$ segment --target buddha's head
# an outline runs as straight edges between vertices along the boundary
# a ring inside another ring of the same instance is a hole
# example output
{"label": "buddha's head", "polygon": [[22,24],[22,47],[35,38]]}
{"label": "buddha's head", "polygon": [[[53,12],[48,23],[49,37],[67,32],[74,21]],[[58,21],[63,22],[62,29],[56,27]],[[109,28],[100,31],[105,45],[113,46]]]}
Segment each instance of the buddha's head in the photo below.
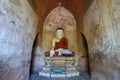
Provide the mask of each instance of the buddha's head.
{"label": "buddha's head", "polygon": [[60,38],[64,37],[64,29],[60,27],[59,26],[56,30],[56,37],[62,39]]}

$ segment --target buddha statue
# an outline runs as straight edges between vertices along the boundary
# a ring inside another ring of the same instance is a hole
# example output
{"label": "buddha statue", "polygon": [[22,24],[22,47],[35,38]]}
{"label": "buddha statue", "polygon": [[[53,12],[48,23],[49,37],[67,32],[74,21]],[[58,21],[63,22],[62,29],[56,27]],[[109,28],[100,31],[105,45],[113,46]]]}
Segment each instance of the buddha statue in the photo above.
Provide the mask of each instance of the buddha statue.
{"label": "buddha statue", "polygon": [[56,56],[74,56],[74,53],[72,51],[68,50],[68,44],[67,40],[64,36],[64,29],[62,27],[58,27],[56,30],[56,36],[57,37],[53,38],[52,43],[52,47],[50,51],[45,52],[45,56],[51,56],[49,57]]}

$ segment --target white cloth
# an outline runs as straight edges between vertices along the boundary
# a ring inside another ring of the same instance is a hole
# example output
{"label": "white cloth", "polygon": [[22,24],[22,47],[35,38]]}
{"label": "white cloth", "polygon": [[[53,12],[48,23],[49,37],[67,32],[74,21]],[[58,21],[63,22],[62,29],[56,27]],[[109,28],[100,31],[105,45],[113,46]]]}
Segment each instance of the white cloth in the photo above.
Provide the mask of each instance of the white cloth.
{"label": "white cloth", "polygon": [[71,51],[67,49],[63,49],[65,50],[61,50],[60,53],[63,54],[72,54],[72,51]]}

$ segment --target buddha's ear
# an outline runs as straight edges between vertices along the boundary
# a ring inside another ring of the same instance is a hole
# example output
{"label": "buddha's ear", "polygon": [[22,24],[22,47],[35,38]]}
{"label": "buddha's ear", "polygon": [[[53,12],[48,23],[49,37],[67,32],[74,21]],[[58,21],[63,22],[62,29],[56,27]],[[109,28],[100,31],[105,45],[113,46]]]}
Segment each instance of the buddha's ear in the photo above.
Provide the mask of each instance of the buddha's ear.
{"label": "buddha's ear", "polygon": [[58,37],[58,35],[55,36]]}
{"label": "buddha's ear", "polygon": [[56,34],[57,31],[55,29],[54,33]]}

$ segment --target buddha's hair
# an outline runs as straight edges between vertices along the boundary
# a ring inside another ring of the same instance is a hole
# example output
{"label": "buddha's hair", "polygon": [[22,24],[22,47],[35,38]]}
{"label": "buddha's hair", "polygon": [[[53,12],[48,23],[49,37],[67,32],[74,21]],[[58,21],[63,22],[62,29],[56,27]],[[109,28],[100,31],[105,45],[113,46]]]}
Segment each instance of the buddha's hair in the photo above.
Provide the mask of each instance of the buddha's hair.
{"label": "buddha's hair", "polygon": [[63,31],[65,30],[61,27],[59,27],[55,30],[57,31],[58,30],[63,30]]}

